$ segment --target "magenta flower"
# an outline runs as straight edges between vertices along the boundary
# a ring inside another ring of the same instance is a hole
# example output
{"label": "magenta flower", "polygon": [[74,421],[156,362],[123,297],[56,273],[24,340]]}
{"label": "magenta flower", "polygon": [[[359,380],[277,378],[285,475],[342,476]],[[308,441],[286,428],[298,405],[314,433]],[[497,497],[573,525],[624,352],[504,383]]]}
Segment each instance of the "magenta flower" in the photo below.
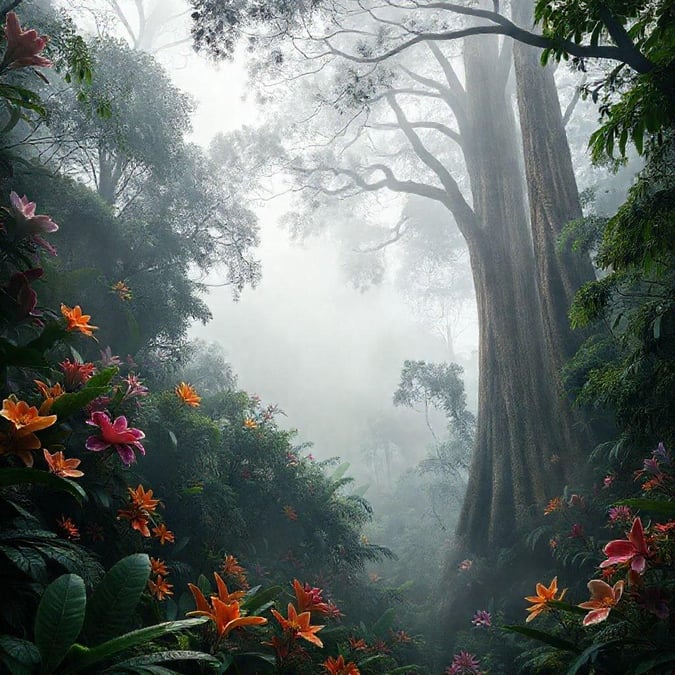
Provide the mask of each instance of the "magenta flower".
{"label": "magenta flower", "polygon": [[16,321],[22,321],[28,319],[33,319],[42,315],[42,313],[36,310],[37,300],[37,293],[31,288],[30,284],[44,274],[42,268],[35,268],[21,272],[17,272],[12,275],[6,285],[1,288],[0,300],[0,304],[4,305],[8,305],[7,309],[14,315]]}
{"label": "magenta flower", "polygon": [[22,31],[17,14],[11,11],[7,13],[4,29],[7,43],[5,55],[0,65],[0,69],[11,69],[30,66],[45,67],[51,67],[51,61],[39,55],[47,45],[48,37],[40,35],[33,29]]}
{"label": "magenta flower", "polygon": [[632,519],[633,515],[631,509],[625,505],[618,505],[620,506],[611,507],[608,512],[608,515],[610,522],[615,523],[620,522],[618,523],[625,522],[626,524]]}
{"label": "magenta flower", "polygon": [[454,655],[452,664],[446,670],[446,675],[478,675],[480,664],[477,658],[472,654],[461,650],[459,653]]}
{"label": "magenta flower", "polygon": [[53,233],[59,229],[58,225],[52,221],[50,217],[46,215],[35,215],[36,204],[29,201],[25,195],[20,198],[16,192],[12,191],[10,194],[11,212],[17,224],[17,232],[20,238],[27,236],[31,238],[33,242],[46,250],[52,255],[56,255],[56,250],[39,235]]}
{"label": "magenta flower", "polygon": [[488,611],[482,610],[478,610],[475,614],[472,620],[472,624],[477,627],[483,627],[487,628],[491,627],[491,615]]}
{"label": "magenta flower", "polygon": [[630,562],[631,569],[638,574],[643,574],[646,567],[646,561],[650,554],[644,535],[644,532],[640,517],[636,517],[626,540],[615,540],[611,541],[604,547],[603,552],[609,557],[599,565],[602,569],[613,565]]}
{"label": "magenta flower", "polygon": [[91,414],[91,418],[85,422],[89,425],[99,427],[101,435],[88,437],[85,443],[87,449],[95,452],[99,452],[111,447],[117,451],[123,463],[127,466],[136,461],[135,448],[145,456],[145,449],[140,442],[145,436],[144,432],[135,428],[129,428],[126,417],[120,416],[112,421],[105,412],[96,411]]}
{"label": "magenta flower", "polygon": [[127,377],[122,380],[127,386],[127,390],[124,395],[124,399],[139,397],[143,397],[149,395],[149,389],[145,386],[137,375],[130,373]]}

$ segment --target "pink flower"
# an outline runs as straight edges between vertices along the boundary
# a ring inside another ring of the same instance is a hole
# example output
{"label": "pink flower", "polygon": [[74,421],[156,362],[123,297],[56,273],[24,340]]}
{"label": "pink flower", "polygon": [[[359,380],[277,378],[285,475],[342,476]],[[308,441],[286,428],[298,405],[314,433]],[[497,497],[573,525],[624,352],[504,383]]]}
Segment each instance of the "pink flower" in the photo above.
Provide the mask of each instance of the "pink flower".
{"label": "pink flower", "polygon": [[38,55],[45,48],[49,37],[41,36],[33,29],[22,31],[17,15],[13,12],[8,12],[6,17],[5,32],[7,42],[6,51],[0,67],[10,69],[30,66],[45,67],[51,67],[51,61]]}
{"label": "pink flower", "polygon": [[613,484],[614,480],[615,479],[613,475],[609,474],[608,476],[607,474],[603,480],[603,486],[605,489],[609,488]]}
{"label": "pink flower", "polygon": [[650,555],[644,535],[644,532],[640,517],[636,517],[626,540],[615,540],[611,541],[604,547],[603,551],[609,558],[600,564],[601,569],[612,565],[630,562],[630,566],[633,571],[640,575],[644,573],[646,566],[646,560]]}
{"label": "pink flower", "polygon": [[128,428],[127,418],[121,415],[112,421],[105,412],[95,411],[86,423],[90,425],[99,427],[101,431],[100,435],[88,437],[85,443],[87,449],[98,453],[112,446],[117,451],[123,463],[128,466],[136,461],[134,447],[145,456],[145,449],[140,442],[145,436],[144,432],[135,428]]}
{"label": "pink flower", "polygon": [[471,623],[477,627],[484,627],[489,628],[491,625],[491,614],[484,610],[478,610],[475,614],[473,618]]}
{"label": "pink flower", "polygon": [[608,516],[609,520],[613,523],[620,522],[626,522],[626,524],[630,521],[633,516],[630,507],[623,505],[612,507],[609,509]]}
{"label": "pink flower", "polygon": [[100,351],[101,357],[101,363],[104,368],[121,365],[121,361],[118,355],[113,355],[110,345],[105,348],[105,349]]}
{"label": "pink flower", "polygon": [[587,586],[591,594],[591,600],[580,604],[579,607],[591,610],[585,617],[583,621],[583,626],[593,625],[606,620],[611,610],[620,601],[623,591],[624,581],[617,581],[612,588],[606,582],[596,579],[588,582]]}
{"label": "pink flower", "polygon": [[25,195],[20,198],[16,192],[12,191],[10,194],[11,212],[17,224],[18,232],[20,238],[27,236],[32,239],[34,243],[44,248],[52,255],[56,255],[56,251],[52,246],[42,239],[40,235],[52,233],[59,229],[58,225],[52,221],[50,217],[46,215],[35,215],[36,204],[29,201]]}
{"label": "pink flower", "polygon": [[130,398],[147,396],[149,393],[149,389],[144,385],[143,385],[141,380],[137,375],[130,373],[127,377],[122,380],[127,386],[127,390],[124,396],[125,399]]}
{"label": "pink flower", "polygon": [[461,650],[459,653],[454,655],[452,664],[446,670],[446,674],[451,675],[478,675],[480,664],[477,658],[472,654]]}

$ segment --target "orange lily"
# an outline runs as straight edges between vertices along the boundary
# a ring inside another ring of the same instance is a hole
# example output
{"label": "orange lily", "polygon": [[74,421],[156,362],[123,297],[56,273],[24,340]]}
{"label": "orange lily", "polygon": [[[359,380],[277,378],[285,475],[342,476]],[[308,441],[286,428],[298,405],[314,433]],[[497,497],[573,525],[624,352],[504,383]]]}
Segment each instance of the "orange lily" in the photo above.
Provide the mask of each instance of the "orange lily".
{"label": "orange lily", "polygon": [[555,497],[549,501],[544,511],[544,515],[548,515],[555,512],[563,509],[565,505],[560,497]]}
{"label": "orange lily", "polygon": [[44,400],[39,409],[39,414],[47,413],[50,411],[54,401],[61,396],[66,393],[61,384],[57,382],[55,385],[51,386],[38,380],[34,380],[34,381],[44,398]]}
{"label": "orange lily", "polygon": [[32,467],[34,462],[33,455],[31,451],[40,449],[41,445],[40,439],[34,434],[30,433],[22,435],[14,430],[7,432],[0,432],[0,455],[5,454],[15,454],[22,460],[27,467]]}
{"label": "orange lily", "polygon": [[14,395],[12,395],[3,401],[3,407],[0,411],[0,415],[12,423],[19,436],[24,436],[30,433],[41,430],[53,425],[57,419],[57,415],[40,416],[36,406],[29,406],[26,402],[18,400]]}
{"label": "orange lily", "polygon": [[580,608],[592,610],[584,617],[583,626],[593,625],[601,622],[607,619],[612,607],[618,604],[623,592],[624,582],[620,581],[616,582],[613,587],[601,580],[596,579],[588,582],[587,586],[591,594],[591,600],[580,604]]}
{"label": "orange lily", "polygon": [[330,657],[323,663],[323,666],[330,675],[360,675],[360,672],[354,662],[345,663],[344,658],[341,654],[337,659]]}
{"label": "orange lily", "polygon": [[132,507],[128,509],[118,509],[117,519],[128,519],[132,528],[139,532],[142,536],[147,537],[151,536],[148,526],[149,522],[149,517],[146,512],[142,511],[135,507]]}
{"label": "orange lily", "polygon": [[244,575],[246,571],[238,562],[238,560],[235,556],[227,554],[224,558],[221,564],[221,569],[224,575],[228,576],[237,577]]}
{"label": "orange lily", "polygon": [[524,598],[528,601],[534,604],[530,607],[528,607],[526,611],[530,612],[526,620],[526,623],[531,621],[537,616],[546,610],[549,602],[557,600],[559,601],[563,599],[567,589],[562,590],[558,598],[555,597],[558,592],[557,585],[557,577],[554,577],[548,588],[539,582],[536,586],[536,596],[528,596]]}
{"label": "orange lily", "polygon": [[43,453],[46,461],[49,467],[50,472],[60,477],[73,478],[79,478],[85,474],[76,468],[81,464],[81,460],[73,458],[67,460],[64,456],[64,452],[60,451],[50,454],[48,450],[43,449]]}
{"label": "orange lily", "polygon": [[156,581],[148,580],[148,584],[150,592],[153,595],[160,601],[165,599],[173,594],[173,585],[168,583],[161,575],[158,575]]}
{"label": "orange lily", "polygon": [[138,509],[144,511],[148,514],[154,513],[160,500],[153,498],[153,490],[149,489],[147,493],[140,483],[136,489],[128,488],[132,504]]}
{"label": "orange lily", "polygon": [[214,572],[214,576],[218,590],[218,598],[223,602],[227,604],[236,601],[238,601],[246,595],[246,591],[237,591],[229,592],[225,583],[221,576],[217,573]]}
{"label": "orange lily", "polygon": [[236,601],[229,603],[224,602],[218,597],[212,596],[209,603],[205,598],[200,589],[191,584],[188,584],[197,605],[197,609],[186,614],[186,616],[206,616],[215,622],[217,631],[220,637],[225,637],[235,628],[248,625],[263,625],[267,623],[267,618],[255,616],[247,617],[241,616],[239,603]]}
{"label": "orange lily", "polygon": [[161,546],[168,542],[172,544],[175,540],[175,535],[170,531],[169,531],[164,523],[162,523],[158,526],[153,528],[152,532],[154,537],[159,539]]}
{"label": "orange lily", "polygon": [[57,520],[57,524],[62,531],[68,539],[72,541],[76,541],[80,539],[80,533],[78,528],[75,524],[70,517],[62,516]]}
{"label": "orange lily", "polygon": [[308,611],[298,614],[293,604],[289,602],[288,607],[288,619],[284,618],[280,613],[273,609],[271,611],[280,624],[283,630],[302,638],[322,648],[324,643],[315,635],[326,626],[320,625],[310,625],[311,613]]}
{"label": "orange lily", "polygon": [[254,419],[250,418],[245,418],[243,424],[245,428],[250,429],[254,429],[258,428],[258,424],[257,423]]}
{"label": "orange lily", "polygon": [[175,387],[175,392],[179,399],[186,404],[192,407],[200,407],[201,398],[197,393],[194,387],[187,383],[182,382]]}
{"label": "orange lily", "polygon": [[66,328],[67,331],[77,330],[87,336],[93,337],[93,331],[99,328],[88,323],[91,318],[91,315],[83,315],[80,305],[76,305],[74,308],[70,308],[64,304],[61,304],[61,312],[67,323]]}

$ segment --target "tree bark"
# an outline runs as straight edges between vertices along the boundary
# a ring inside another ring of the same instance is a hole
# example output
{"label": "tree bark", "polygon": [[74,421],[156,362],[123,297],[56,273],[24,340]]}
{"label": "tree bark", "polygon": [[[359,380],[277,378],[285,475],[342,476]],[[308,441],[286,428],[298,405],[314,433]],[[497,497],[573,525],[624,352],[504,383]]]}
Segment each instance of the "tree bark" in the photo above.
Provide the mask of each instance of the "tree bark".
{"label": "tree bark", "polygon": [[474,236],[468,238],[478,308],[479,328],[479,404],[475,446],[467,490],[457,531],[459,549],[482,555],[512,542],[513,533],[532,509],[541,507],[569,477],[579,453],[567,402],[559,396],[554,364],[545,337],[542,309],[537,290],[535,258],[527,217],[515,119],[512,106],[505,90],[506,72],[498,67],[498,39],[490,37],[465,42],[465,73],[468,116],[461,131],[473,198],[473,207],[480,225]]}

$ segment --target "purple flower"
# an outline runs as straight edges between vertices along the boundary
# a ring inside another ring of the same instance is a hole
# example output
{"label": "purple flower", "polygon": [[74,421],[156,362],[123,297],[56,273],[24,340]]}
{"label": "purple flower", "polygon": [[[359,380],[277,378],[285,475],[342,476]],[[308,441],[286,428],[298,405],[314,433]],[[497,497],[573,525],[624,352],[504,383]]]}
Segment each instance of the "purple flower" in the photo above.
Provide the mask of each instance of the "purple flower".
{"label": "purple flower", "polygon": [[452,664],[446,670],[446,675],[478,675],[480,664],[477,658],[472,654],[461,650],[459,653],[454,655]]}
{"label": "purple flower", "polygon": [[671,459],[669,454],[665,448],[663,442],[659,442],[657,449],[653,451],[654,458],[659,460],[663,463],[667,465],[671,465]]}
{"label": "purple flower", "polygon": [[482,610],[478,610],[475,614],[472,620],[472,624],[477,627],[484,627],[489,628],[491,625],[491,615],[488,611]]}
{"label": "purple flower", "polygon": [[117,451],[123,463],[127,466],[136,461],[135,448],[145,456],[145,449],[140,442],[145,436],[144,432],[135,428],[128,428],[127,417],[119,416],[113,422],[105,412],[96,411],[91,414],[91,418],[85,422],[89,425],[99,427],[101,435],[88,437],[85,443],[87,449],[95,452],[99,452],[111,447]]}
{"label": "purple flower", "polygon": [[644,471],[653,475],[657,475],[661,473],[658,461],[655,456],[649,459],[645,459],[643,463],[643,467]]}

